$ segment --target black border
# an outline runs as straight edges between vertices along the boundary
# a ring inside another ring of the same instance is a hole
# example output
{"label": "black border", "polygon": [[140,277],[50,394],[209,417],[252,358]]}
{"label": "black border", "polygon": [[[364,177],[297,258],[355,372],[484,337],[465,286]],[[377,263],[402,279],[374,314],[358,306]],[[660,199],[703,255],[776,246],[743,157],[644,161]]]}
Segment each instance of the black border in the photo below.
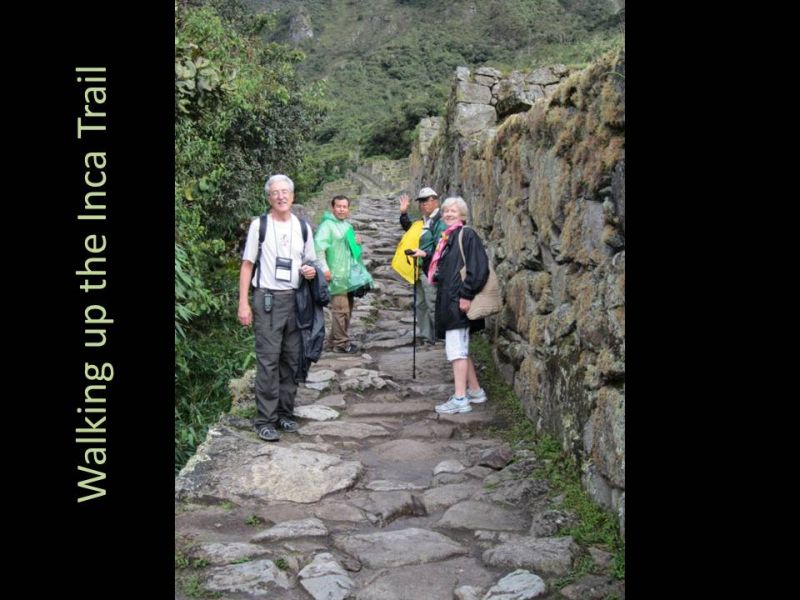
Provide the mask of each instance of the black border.
{"label": "black border", "polygon": [[[78,593],[81,598],[110,598],[122,593],[136,597],[160,596],[172,588],[174,525],[174,343],[172,319],[174,295],[174,8],[171,3],[124,7],[105,2],[86,2],[24,11],[13,20],[21,27],[30,28],[28,45],[18,39],[6,55],[19,57],[12,66],[14,84],[7,92],[15,109],[7,113],[12,133],[12,199],[7,225],[16,237],[13,261],[18,269],[11,287],[21,309],[11,321],[20,366],[11,376],[21,379],[23,394],[16,395],[12,405],[31,427],[13,427],[19,452],[13,462],[24,484],[13,497],[26,515],[14,524],[33,564],[46,545],[47,569],[62,573],[51,581],[60,594]],[[76,443],[75,427],[80,427],[85,385],[84,362],[113,364],[114,376],[107,389],[106,462],[101,468],[106,474],[104,496],[78,503],[87,492],[77,487],[85,447]],[[83,111],[85,83],[76,82],[76,67],[99,66],[107,68],[105,132],[91,132],[77,139],[77,119]],[[87,151],[107,151],[106,221],[78,221],[86,193],[84,156]],[[106,235],[106,289],[85,293],[79,287],[83,278],[76,275],[89,255],[83,241],[90,234]],[[101,348],[84,348],[84,311],[89,304],[101,304],[115,323],[108,325],[106,345]]]}

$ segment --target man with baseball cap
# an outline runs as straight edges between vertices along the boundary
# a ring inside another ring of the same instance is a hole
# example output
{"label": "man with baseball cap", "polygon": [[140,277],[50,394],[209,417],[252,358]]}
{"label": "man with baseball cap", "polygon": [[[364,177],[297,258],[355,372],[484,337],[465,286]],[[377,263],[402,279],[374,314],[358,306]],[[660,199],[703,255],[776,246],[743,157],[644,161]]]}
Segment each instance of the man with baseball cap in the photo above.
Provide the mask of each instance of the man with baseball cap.
{"label": "man with baseball cap", "polygon": [[[423,187],[419,192],[416,199],[423,217],[423,226],[417,255],[423,257],[422,266],[422,274],[416,284],[416,295],[417,303],[415,308],[420,339],[429,344],[433,345],[435,341],[434,317],[435,309],[436,287],[428,282],[427,272],[434,250],[445,227],[439,211],[438,194],[430,187]],[[406,232],[411,226],[411,221],[407,213],[410,197],[403,193],[400,197],[400,224]]]}

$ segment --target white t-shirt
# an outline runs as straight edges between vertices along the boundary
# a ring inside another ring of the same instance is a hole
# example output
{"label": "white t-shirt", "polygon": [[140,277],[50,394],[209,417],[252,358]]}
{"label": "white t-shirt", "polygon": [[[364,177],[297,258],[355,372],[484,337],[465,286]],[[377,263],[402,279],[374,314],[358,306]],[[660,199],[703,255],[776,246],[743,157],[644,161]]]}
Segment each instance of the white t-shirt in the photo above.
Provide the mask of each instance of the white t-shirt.
{"label": "white t-shirt", "polygon": [[[300,220],[292,213],[290,221],[279,221],[271,216],[267,217],[267,226],[261,252],[261,261],[258,271],[259,287],[275,290],[298,289],[300,281],[299,268],[304,260],[316,260],[316,256],[313,243],[313,235],[309,228],[307,234],[308,238],[304,246]],[[257,217],[251,222],[242,259],[255,263],[258,248],[259,218]],[[276,260],[277,256],[292,259],[291,281],[281,281],[276,279]],[[252,285],[256,287],[254,279]]]}

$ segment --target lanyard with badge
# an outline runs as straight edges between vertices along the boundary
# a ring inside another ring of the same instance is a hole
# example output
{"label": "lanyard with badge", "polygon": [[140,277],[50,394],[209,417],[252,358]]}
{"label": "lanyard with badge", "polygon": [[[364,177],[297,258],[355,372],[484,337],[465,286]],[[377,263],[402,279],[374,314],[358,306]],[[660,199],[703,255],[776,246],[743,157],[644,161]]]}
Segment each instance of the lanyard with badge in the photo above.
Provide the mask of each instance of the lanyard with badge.
{"label": "lanyard with badge", "polygon": [[[291,282],[292,268],[292,259],[289,257],[283,257],[279,256],[280,247],[278,242],[276,222],[273,219],[273,231],[275,239],[276,254],[275,277],[276,281],[282,281]],[[289,253],[291,254],[293,239],[293,223],[290,217],[289,224],[290,231],[289,242]]]}

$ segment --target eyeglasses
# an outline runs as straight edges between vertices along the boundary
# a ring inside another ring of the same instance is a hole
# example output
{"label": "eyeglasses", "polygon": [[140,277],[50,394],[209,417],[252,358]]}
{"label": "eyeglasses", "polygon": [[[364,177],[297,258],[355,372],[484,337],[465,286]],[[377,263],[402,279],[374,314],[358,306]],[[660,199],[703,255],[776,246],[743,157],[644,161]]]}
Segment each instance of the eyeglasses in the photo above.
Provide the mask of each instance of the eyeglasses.
{"label": "eyeglasses", "polygon": [[434,197],[427,197],[429,198],[421,199],[419,201],[420,204],[428,202],[437,199]]}

